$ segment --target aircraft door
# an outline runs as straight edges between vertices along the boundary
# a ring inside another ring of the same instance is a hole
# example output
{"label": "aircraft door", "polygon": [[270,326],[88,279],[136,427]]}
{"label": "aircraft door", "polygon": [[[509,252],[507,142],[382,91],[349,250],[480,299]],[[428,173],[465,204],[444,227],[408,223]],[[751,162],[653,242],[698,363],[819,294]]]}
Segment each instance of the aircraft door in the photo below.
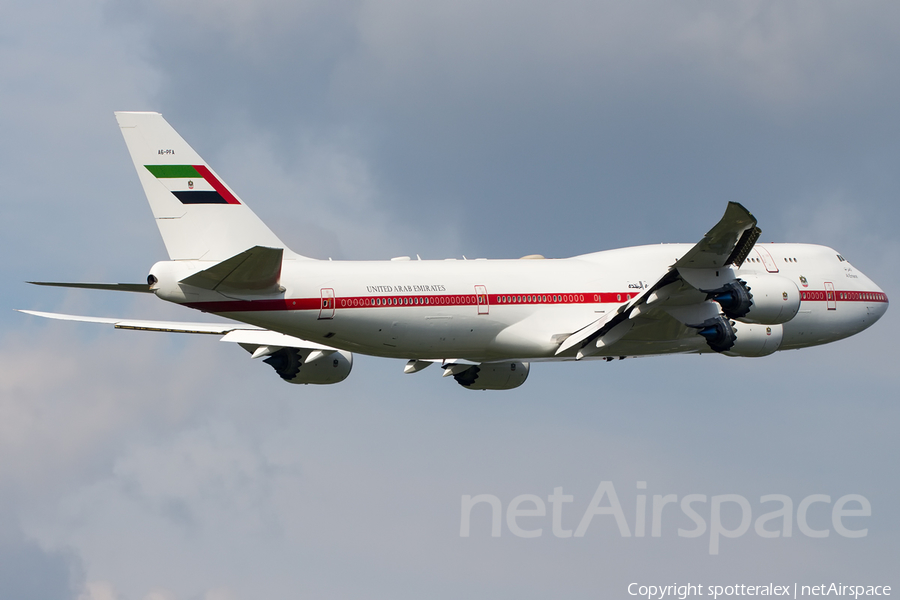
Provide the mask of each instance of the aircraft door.
{"label": "aircraft door", "polygon": [[478,315],[489,314],[489,301],[486,286],[482,285],[476,285],[475,288],[477,308]]}
{"label": "aircraft door", "polygon": [[754,247],[754,248],[760,257],[763,262],[767,272],[774,273],[780,272],[779,271],[778,267],[771,255],[764,247],[758,245]]}
{"label": "aircraft door", "polygon": [[318,319],[321,320],[333,319],[335,312],[335,296],[333,288],[321,288],[321,294],[320,309]]}
{"label": "aircraft door", "polygon": [[827,310],[836,310],[836,295],[834,285],[832,282],[824,282],[826,293],[826,300]]}

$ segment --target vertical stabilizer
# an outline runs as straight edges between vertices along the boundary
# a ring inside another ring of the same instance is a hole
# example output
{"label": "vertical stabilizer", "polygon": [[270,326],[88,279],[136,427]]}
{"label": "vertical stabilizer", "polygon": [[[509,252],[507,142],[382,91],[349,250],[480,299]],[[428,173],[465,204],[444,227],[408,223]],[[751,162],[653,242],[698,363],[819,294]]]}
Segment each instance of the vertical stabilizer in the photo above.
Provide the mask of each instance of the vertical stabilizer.
{"label": "vertical stabilizer", "polygon": [[285,249],[285,257],[296,257],[278,238],[215,173],[207,164],[159,114],[154,112],[117,112],[116,117],[171,260],[200,260],[223,261],[255,246]]}

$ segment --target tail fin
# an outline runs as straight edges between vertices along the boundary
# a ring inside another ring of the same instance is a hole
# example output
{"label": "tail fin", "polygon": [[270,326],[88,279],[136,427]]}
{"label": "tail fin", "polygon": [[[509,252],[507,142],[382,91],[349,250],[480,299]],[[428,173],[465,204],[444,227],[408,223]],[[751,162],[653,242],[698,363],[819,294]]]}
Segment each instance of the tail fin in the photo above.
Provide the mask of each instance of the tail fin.
{"label": "tail fin", "polygon": [[166,121],[161,114],[153,112],[117,112],[116,117],[171,260],[196,259],[222,261],[255,246],[286,249],[285,256],[297,257],[284,244],[216,174]]}

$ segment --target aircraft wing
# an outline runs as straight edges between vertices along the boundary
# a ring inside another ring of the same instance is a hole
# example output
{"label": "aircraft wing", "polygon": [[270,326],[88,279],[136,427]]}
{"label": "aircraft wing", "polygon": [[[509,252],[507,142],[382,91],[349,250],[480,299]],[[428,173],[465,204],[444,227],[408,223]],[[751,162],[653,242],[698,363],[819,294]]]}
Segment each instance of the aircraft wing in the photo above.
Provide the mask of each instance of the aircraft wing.
{"label": "aircraft wing", "polygon": [[749,211],[738,203],[729,202],[725,213],[718,223],[689,251],[675,263],[674,268],[720,268],[732,264],[740,266],[761,234],[761,230],[756,226],[757,221]]}
{"label": "aircraft wing", "polygon": [[224,341],[237,343],[254,354],[254,358],[267,355],[276,350],[284,347],[318,351],[326,354],[337,351],[336,348],[269,330],[239,323],[202,323],[123,319],[100,317],[81,316],[28,310],[19,310],[19,312],[52,319],[107,324],[112,325],[117,329],[163,332],[219,335],[223,336],[220,341]]}
{"label": "aircraft wing", "polygon": [[[726,212],[717,224],[696,244],[672,265],[655,283],[627,302],[577,331],[564,340],[556,352],[557,356],[575,349],[577,360],[595,354],[619,341],[639,337],[631,332],[640,328],[640,336],[661,339],[682,333],[688,328],[698,329],[720,315],[719,305],[710,299],[709,292],[735,279],[732,266],[740,268],[761,233],[755,217],[739,203],[729,202]],[[656,328],[661,335],[653,335]]]}

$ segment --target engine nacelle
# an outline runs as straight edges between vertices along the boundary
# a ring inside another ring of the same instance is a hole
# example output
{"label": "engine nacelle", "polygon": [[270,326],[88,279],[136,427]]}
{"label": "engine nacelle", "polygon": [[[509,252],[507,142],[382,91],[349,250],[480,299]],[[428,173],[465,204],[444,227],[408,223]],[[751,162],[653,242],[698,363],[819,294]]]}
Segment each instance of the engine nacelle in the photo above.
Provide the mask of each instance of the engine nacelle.
{"label": "engine nacelle", "polygon": [[472,390],[503,390],[517,388],[524,383],[530,371],[530,364],[526,362],[515,361],[499,363],[485,363],[474,365],[463,371],[454,375],[454,379],[462,386]]}
{"label": "engine nacelle", "polygon": [[698,334],[706,339],[707,345],[713,350],[720,353],[727,352],[735,345],[736,337],[735,322],[723,316],[708,319],[701,324],[690,326],[698,329]]}
{"label": "engine nacelle", "polygon": [[264,359],[266,363],[272,366],[281,378],[290,383],[299,384],[329,384],[338,383],[346,379],[352,368],[352,353],[338,350],[329,354],[311,350],[303,350],[295,348],[281,348]]}
{"label": "engine nacelle", "polygon": [[783,326],[779,324],[766,325],[735,322],[733,326],[736,338],[732,347],[722,353],[729,356],[744,357],[759,357],[771,354],[778,350],[782,342],[783,336]]}
{"label": "engine nacelle", "polygon": [[800,306],[800,291],[794,282],[778,275],[767,274],[765,275],[747,275],[716,290],[703,290],[709,292],[709,298],[717,301],[728,318],[748,323],[757,323],[770,325],[788,322],[798,313]]}

